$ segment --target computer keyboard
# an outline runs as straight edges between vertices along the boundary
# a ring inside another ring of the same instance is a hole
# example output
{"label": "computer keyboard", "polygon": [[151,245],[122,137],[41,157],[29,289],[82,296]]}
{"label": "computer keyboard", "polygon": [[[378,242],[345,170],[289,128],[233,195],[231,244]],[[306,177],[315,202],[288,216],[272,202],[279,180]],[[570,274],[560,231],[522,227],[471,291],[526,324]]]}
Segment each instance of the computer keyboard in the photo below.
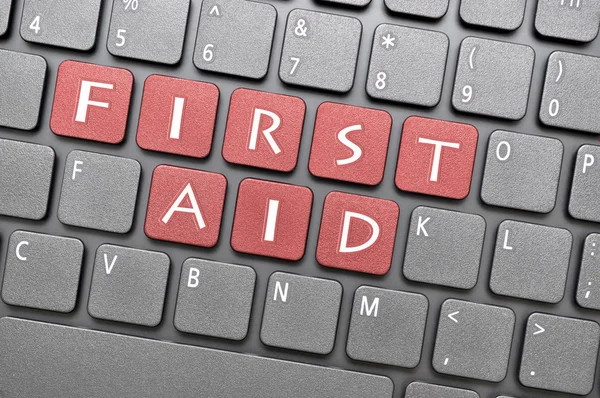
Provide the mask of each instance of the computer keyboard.
{"label": "computer keyboard", "polygon": [[257,2],[242,0],[0,0],[0,397],[260,397],[549,398],[599,395],[600,297],[600,117],[600,2],[593,0],[264,0]]}

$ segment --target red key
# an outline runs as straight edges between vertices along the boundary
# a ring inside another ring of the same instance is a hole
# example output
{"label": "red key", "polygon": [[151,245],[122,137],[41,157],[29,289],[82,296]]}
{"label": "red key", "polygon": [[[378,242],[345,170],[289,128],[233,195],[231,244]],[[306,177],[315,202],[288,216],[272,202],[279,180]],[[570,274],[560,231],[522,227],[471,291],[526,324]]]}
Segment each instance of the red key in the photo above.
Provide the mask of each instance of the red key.
{"label": "red key", "polygon": [[222,154],[227,162],[287,172],[292,171],[296,166],[305,113],[305,102],[300,98],[245,89],[237,89],[231,96],[230,106]]}
{"label": "red key", "polygon": [[478,132],[475,126],[464,124],[412,116],[406,119],[403,128],[395,181],[397,187],[402,190],[407,191],[456,199],[464,199],[469,193],[478,138]]}
{"label": "red key", "polygon": [[309,170],[315,176],[369,185],[378,185],[383,178],[392,121],[391,116],[384,111],[327,102],[320,105],[317,113],[309,164]]}
{"label": "red key", "polygon": [[318,262],[322,265],[330,267],[378,275],[382,275],[388,272],[390,268],[394,246],[400,207],[393,201],[332,191],[325,200],[316,255]]}
{"label": "red key", "polygon": [[205,247],[214,247],[218,241],[227,183],[226,178],[221,174],[164,165],[159,165],[153,173],[145,225],[145,232],[148,237],[155,239]]}
{"label": "red key", "polygon": [[146,79],[144,89],[137,134],[137,144],[144,149],[200,158],[208,156],[211,148],[219,97],[219,89],[213,84],[158,75],[152,75]]}
{"label": "red key", "polygon": [[231,246],[236,251],[246,253],[295,261],[300,260],[304,255],[312,205],[313,197],[312,191],[305,187],[253,179],[246,179],[240,182],[231,241]]}
{"label": "red key", "polygon": [[57,79],[50,123],[51,130],[58,135],[78,138],[114,144],[120,143],[124,138],[125,134],[133,80],[133,76],[129,70],[73,61],[62,62],[58,69]]}

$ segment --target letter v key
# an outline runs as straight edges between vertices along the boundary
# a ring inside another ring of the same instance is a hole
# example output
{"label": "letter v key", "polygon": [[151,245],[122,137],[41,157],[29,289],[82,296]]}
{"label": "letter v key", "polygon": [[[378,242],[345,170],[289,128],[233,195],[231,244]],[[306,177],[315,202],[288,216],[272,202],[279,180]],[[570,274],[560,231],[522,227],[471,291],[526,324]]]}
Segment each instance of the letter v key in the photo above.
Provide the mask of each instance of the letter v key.
{"label": "letter v key", "polygon": [[108,275],[110,275],[113,268],[115,264],[118,257],[117,255],[114,256],[110,265],[108,263],[108,256],[105,252],[104,254],[104,258],[106,273]]}

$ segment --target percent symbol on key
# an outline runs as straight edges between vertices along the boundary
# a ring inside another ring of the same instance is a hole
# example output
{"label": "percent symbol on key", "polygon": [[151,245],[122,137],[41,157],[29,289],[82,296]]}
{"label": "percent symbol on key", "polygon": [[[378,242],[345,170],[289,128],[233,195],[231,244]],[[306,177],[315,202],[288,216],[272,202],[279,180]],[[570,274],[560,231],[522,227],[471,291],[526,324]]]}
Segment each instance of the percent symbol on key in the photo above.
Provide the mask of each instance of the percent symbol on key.
{"label": "percent symbol on key", "polygon": [[138,8],[139,4],[138,0],[123,0],[123,2],[125,5],[125,10],[130,9],[135,12]]}

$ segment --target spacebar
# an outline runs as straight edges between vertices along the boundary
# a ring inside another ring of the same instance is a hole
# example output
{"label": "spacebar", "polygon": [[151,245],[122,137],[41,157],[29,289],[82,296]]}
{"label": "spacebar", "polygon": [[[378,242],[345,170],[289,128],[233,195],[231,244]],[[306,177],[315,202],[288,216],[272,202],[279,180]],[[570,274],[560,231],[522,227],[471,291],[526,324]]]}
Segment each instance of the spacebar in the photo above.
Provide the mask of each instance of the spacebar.
{"label": "spacebar", "polygon": [[210,349],[70,327],[6,317],[0,320],[0,397],[89,397],[211,397],[275,397],[279,398],[332,397],[393,397],[393,382],[386,377]]}

